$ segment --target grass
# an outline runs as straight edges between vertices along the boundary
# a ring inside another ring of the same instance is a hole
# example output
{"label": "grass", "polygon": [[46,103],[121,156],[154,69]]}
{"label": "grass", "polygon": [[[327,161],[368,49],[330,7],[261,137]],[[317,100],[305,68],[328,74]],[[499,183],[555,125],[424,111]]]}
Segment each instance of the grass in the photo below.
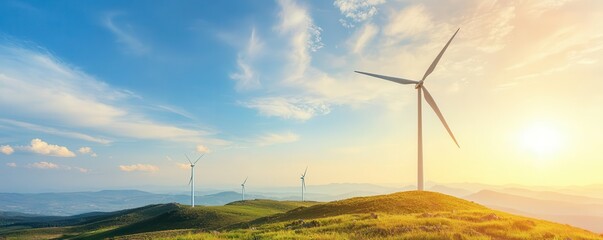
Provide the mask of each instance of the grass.
{"label": "grass", "polygon": [[0,236],[9,239],[102,239],[125,235],[166,230],[183,229],[214,230],[229,225],[251,220],[273,214],[280,213],[303,206],[310,206],[316,204],[311,202],[277,201],[269,200],[250,200],[234,202],[223,206],[199,206],[193,207],[177,204],[165,204],[151,205],[140,208],[116,212],[86,221],[75,221],[76,225],[56,227],[32,228],[23,229],[18,226],[0,229],[0,231],[4,231]]}
{"label": "grass", "polygon": [[377,239],[490,239],[521,240],[525,239],[580,240],[603,239],[601,235],[566,225],[508,214],[503,212],[491,210],[475,203],[438,193],[410,191],[380,196],[355,198],[327,203],[260,200],[238,201],[223,206],[191,208],[187,206],[173,204],[168,206],[158,205],[79,225],[54,228],[18,229],[0,236],[9,239],[47,239],[51,238],[70,239],[163,239],[167,240],[186,239]]}

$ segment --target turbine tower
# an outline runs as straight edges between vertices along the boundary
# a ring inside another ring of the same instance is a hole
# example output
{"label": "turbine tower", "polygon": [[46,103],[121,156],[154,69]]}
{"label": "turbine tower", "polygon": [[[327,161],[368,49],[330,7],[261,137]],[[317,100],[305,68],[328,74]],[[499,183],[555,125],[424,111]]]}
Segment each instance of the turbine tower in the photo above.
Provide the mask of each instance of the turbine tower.
{"label": "turbine tower", "polygon": [[304,198],[304,190],[306,190],[305,179],[306,174],[307,170],[307,166],[306,168],[303,174],[302,173],[300,180],[301,178],[301,182],[302,186],[301,188],[302,198],[302,203],[305,199]]}
{"label": "turbine tower", "polygon": [[194,170],[195,165],[200,159],[200,158],[204,156],[204,154],[203,154],[196,159],[193,163],[187,155],[185,154],[186,157],[190,164],[191,168],[191,175],[189,183],[190,186],[191,184],[191,207],[194,207],[195,205],[195,201],[194,203],[195,195],[194,197],[195,192],[194,185],[195,181],[194,180],[194,175],[195,177]]}
{"label": "turbine tower", "polygon": [[245,198],[245,184],[248,178],[247,176],[246,178],[242,184],[241,183],[242,191],[241,189],[242,195],[242,199],[244,202]]}
{"label": "turbine tower", "polygon": [[422,101],[422,93],[424,93],[425,100],[434,111],[457,146],[460,147],[433,98],[425,87],[424,82],[427,76],[433,72],[437,64],[447,48],[460,29],[460,27],[450,39],[431,64],[420,81],[411,80],[402,78],[387,76],[364,72],[356,71],[354,72],[402,84],[414,84],[418,94],[418,176],[418,190],[420,191],[424,190],[423,171],[423,157],[422,134],[422,109],[421,105]]}

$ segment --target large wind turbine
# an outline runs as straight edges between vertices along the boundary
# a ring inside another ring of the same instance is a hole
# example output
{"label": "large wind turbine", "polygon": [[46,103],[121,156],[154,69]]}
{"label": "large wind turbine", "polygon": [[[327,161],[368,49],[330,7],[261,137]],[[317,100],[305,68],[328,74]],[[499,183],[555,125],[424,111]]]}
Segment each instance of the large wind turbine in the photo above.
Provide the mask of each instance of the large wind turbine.
{"label": "large wind turbine", "polygon": [[381,75],[357,71],[354,72],[402,84],[415,84],[415,89],[417,89],[418,95],[418,176],[418,190],[421,191],[424,189],[423,174],[423,157],[422,134],[422,109],[421,105],[422,101],[421,96],[424,92],[426,102],[430,105],[452,138],[456,145],[460,148],[458,143],[438,107],[433,98],[425,87],[424,82],[427,76],[433,72],[437,64],[447,48],[460,29],[459,27],[434,60],[425,73],[422,79],[418,81],[395,77]]}
{"label": "large wind turbine", "polygon": [[194,180],[194,175],[195,177],[194,170],[195,165],[200,159],[200,158],[204,156],[204,154],[203,154],[197,158],[194,162],[191,161],[189,157],[185,154],[186,157],[190,164],[191,168],[191,177],[189,183],[191,186],[191,207],[194,207],[195,205],[194,201],[195,195],[194,197],[195,192],[194,185],[195,181]]}
{"label": "large wind turbine", "polygon": [[305,179],[306,174],[307,170],[307,166],[304,172],[301,176],[301,178],[300,176],[302,186],[301,187],[302,199],[302,203],[305,199],[304,198],[304,190],[306,190]]}
{"label": "large wind turbine", "polygon": [[248,176],[241,185],[242,189],[241,191],[242,193],[242,199],[244,202],[245,198],[245,184],[248,178]]}

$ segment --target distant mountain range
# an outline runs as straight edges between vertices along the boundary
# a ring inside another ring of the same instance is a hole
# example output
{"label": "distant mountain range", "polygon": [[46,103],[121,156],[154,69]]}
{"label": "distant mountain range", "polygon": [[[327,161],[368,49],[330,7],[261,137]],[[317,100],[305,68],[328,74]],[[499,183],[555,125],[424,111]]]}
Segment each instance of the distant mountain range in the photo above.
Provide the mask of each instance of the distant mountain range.
{"label": "distant mountain range", "polygon": [[[158,194],[135,190],[103,190],[105,191],[91,192],[55,193],[21,194],[19,193],[0,193],[0,215],[13,213],[42,215],[53,216],[67,216],[90,212],[106,212],[139,207],[151,204],[168,203],[173,203],[190,204],[190,196],[184,195]],[[230,202],[241,200],[241,193],[232,192],[223,192],[195,197],[196,204],[209,206],[223,205]],[[248,199],[261,198],[266,198],[264,195],[247,195]]]}

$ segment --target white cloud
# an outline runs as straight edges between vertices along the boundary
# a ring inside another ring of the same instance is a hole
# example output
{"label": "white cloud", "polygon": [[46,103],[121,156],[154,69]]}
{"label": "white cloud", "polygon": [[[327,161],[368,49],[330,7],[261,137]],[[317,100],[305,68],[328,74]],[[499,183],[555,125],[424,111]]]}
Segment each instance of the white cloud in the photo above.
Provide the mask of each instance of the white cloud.
{"label": "white cloud", "polygon": [[263,115],[273,117],[278,117],[286,119],[307,120],[316,115],[321,115],[328,114],[330,110],[329,106],[321,102],[310,99],[291,98],[283,97],[266,97],[264,98],[258,98],[242,103],[243,106],[258,110]]}
{"label": "white cloud", "polygon": [[159,170],[159,167],[153,165],[145,164],[135,164],[131,165],[120,165],[119,168],[121,171],[130,172],[134,171],[151,172],[155,172]]}
{"label": "white cloud", "polygon": [[206,153],[210,152],[209,148],[203,145],[199,144],[197,145],[195,150],[199,153]]}
{"label": "white cloud", "polygon": [[176,166],[180,169],[186,169],[186,170],[190,169],[190,165],[189,164],[181,163],[176,163]]}
{"label": "white cloud", "polygon": [[43,162],[37,162],[29,164],[27,166],[32,168],[45,169],[59,169],[59,165],[49,162],[41,161]]}
{"label": "white cloud", "polygon": [[10,125],[30,130],[40,132],[61,136],[78,139],[104,144],[108,144],[112,142],[106,138],[95,137],[85,134],[62,129],[61,130],[49,127],[42,126],[25,122],[8,119],[4,119],[0,118],[0,123],[10,124]]}
{"label": "white cloud", "polygon": [[1,146],[0,147],[0,152],[6,155],[9,155],[13,153],[14,151],[14,149],[9,145],[3,145]]}
{"label": "white cloud", "polygon": [[48,143],[36,138],[37,139],[32,139],[31,142],[30,146],[26,146],[25,148],[29,151],[43,155],[55,156],[60,157],[75,157],[76,155],[66,147],[57,145],[48,144]]}
{"label": "white cloud", "polygon": [[260,146],[267,146],[271,145],[295,142],[299,140],[299,136],[293,133],[289,132],[285,133],[271,133],[265,134],[259,137],[256,141],[256,143]]}
{"label": "white cloud", "polygon": [[102,20],[103,25],[113,33],[117,39],[117,43],[118,42],[122,44],[126,47],[127,52],[136,54],[141,55],[149,52],[149,47],[144,44],[132,33],[133,31],[129,25],[127,25],[128,29],[124,29],[123,27],[118,25],[115,21],[114,18],[120,14],[114,13],[108,13]]}
{"label": "white cloud", "polygon": [[415,37],[419,36],[423,33],[430,31],[433,27],[433,23],[429,14],[426,9],[423,5],[412,5],[414,6],[407,7],[401,10],[390,16],[389,23],[385,26],[384,31],[384,35],[391,37],[395,37],[394,41],[399,41],[404,38],[411,37]]}
{"label": "white cloud", "polygon": [[13,162],[9,162],[11,163],[6,163],[6,166],[11,167],[17,167],[17,164]]}
{"label": "white cloud", "polygon": [[94,153],[90,147],[83,147],[79,148],[78,152],[82,153],[83,154],[87,154],[93,157],[97,157],[98,156],[95,152]]}
{"label": "white cloud", "polygon": [[350,43],[352,52],[355,53],[361,53],[362,51],[365,47],[377,34],[379,30],[378,27],[372,24],[365,24],[363,27],[356,32]]}
{"label": "white cloud", "polygon": [[228,76],[232,79],[236,81],[236,90],[241,91],[256,89],[261,87],[261,83],[257,72],[252,67],[253,62],[262,49],[263,47],[263,43],[257,35],[255,28],[252,28],[251,34],[246,47],[245,51],[238,53],[237,58],[237,65],[239,69],[238,72],[232,73]]}
{"label": "white cloud", "polygon": [[74,169],[82,173],[86,173],[89,172],[89,169],[78,167],[74,167]]}
{"label": "white cloud", "polygon": [[340,19],[340,21],[344,27],[350,28],[355,26],[353,22],[357,23],[366,21],[372,18],[377,12],[376,6],[385,3],[385,0],[335,0],[333,4],[337,7],[342,14],[348,19],[352,21],[350,22],[344,19]]}
{"label": "white cloud", "polygon": [[[44,119],[44,125],[58,125],[130,138],[196,142],[203,140],[211,140],[217,143],[223,141],[219,139],[203,139],[208,132],[196,129],[188,129],[168,124],[157,123],[141,112],[141,108],[136,108],[128,102],[134,95],[128,91],[115,89],[103,82],[99,81],[76,68],[60,61],[48,53],[44,53],[19,47],[14,44],[0,44],[0,108],[4,110],[0,116],[12,119]],[[106,139],[91,136],[68,131],[61,133],[63,129],[53,129],[17,121],[3,122],[29,129],[96,142],[109,143]]]}
{"label": "white cloud", "polygon": [[321,29],[313,24],[313,20],[310,16],[307,9],[292,0],[280,0],[278,2],[281,8],[279,15],[280,21],[276,28],[281,35],[289,37],[289,46],[285,54],[287,59],[289,60],[287,68],[290,70],[287,74],[287,80],[292,81],[299,80],[303,75],[309,65],[311,60],[310,51],[320,49],[322,46],[320,35]]}

